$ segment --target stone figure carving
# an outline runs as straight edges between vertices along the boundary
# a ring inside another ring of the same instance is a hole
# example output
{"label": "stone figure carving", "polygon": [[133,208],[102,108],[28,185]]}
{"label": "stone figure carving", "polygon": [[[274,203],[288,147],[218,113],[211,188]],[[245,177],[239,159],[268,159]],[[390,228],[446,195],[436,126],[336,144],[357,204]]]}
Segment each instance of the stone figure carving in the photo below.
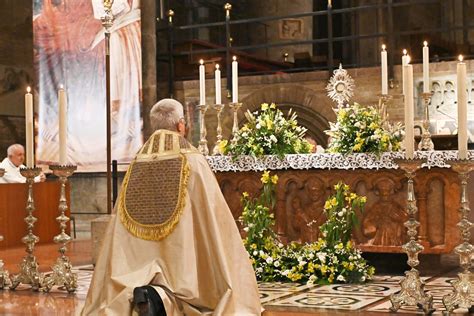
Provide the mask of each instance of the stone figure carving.
{"label": "stone figure carving", "polygon": [[405,229],[403,224],[407,219],[406,213],[402,206],[392,197],[395,192],[395,184],[393,180],[388,178],[383,178],[375,182],[376,195],[378,192],[379,200],[372,205],[367,211],[362,223],[363,233],[366,238],[370,238],[367,244],[371,245],[394,246],[403,244],[404,240],[404,233]]}

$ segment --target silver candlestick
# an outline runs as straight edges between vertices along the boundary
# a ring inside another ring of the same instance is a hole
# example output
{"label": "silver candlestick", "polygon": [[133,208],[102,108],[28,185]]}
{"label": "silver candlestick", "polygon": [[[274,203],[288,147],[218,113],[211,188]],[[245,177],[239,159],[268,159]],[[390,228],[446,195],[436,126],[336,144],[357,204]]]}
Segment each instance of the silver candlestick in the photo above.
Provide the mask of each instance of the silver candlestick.
{"label": "silver candlestick", "polygon": [[387,111],[388,103],[392,100],[392,96],[387,94],[380,94],[378,95],[379,99],[378,110],[380,116],[382,120],[382,124],[384,124],[385,125],[388,121],[388,115]]}
{"label": "silver candlestick", "polygon": [[[0,289],[3,289],[8,287],[12,284],[11,283],[8,271],[4,269],[4,264],[3,260],[0,259]],[[0,168],[0,177],[3,177],[5,170],[2,168]],[[4,241],[2,240],[4,239],[2,235],[0,235],[0,241]]]}
{"label": "silver candlestick", "polygon": [[416,172],[421,166],[424,160],[420,159],[395,159],[395,161],[402,170],[404,170],[408,179],[407,198],[407,212],[410,218],[403,224],[407,229],[407,234],[410,240],[402,246],[408,257],[408,265],[412,268],[405,272],[405,277],[400,283],[401,288],[400,293],[392,294],[390,298],[392,306],[389,310],[396,312],[402,305],[417,306],[422,309],[427,314],[433,312],[433,297],[425,292],[424,287],[424,283],[421,279],[418,271],[415,267],[419,265],[418,255],[424,248],[418,241],[418,236],[417,227],[421,225],[416,219],[417,209],[413,181]]}
{"label": "silver candlestick", "polygon": [[421,139],[418,145],[418,150],[428,151],[432,151],[434,150],[434,146],[429,129],[430,129],[429,108],[430,101],[431,99],[432,93],[424,93],[422,94],[424,105],[424,111],[423,128],[423,132],[421,136]]}
{"label": "silver candlestick", "polygon": [[467,191],[467,185],[469,177],[469,173],[474,170],[474,162],[467,160],[455,160],[450,163],[452,168],[459,176],[461,184],[460,210],[461,218],[457,225],[463,241],[455,249],[455,251],[459,256],[460,265],[463,271],[458,274],[458,279],[453,282],[453,293],[443,296],[443,303],[448,313],[452,312],[455,308],[465,308],[470,309],[474,304],[474,300],[472,296],[473,285],[471,282],[472,275],[470,271],[471,261],[471,257],[474,252],[474,247],[470,242],[470,230],[474,224],[469,221],[469,216],[470,210]]}
{"label": "silver candlestick", "polygon": [[213,155],[219,155],[221,154],[219,146],[221,141],[222,141],[222,135],[221,118],[221,114],[224,107],[224,104],[214,104],[213,108],[216,110],[217,114],[217,137],[215,145],[213,149]]}
{"label": "silver candlestick", "polygon": [[242,103],[230,103],[229,106],[232,109],[233,113],[233,124],[232,133],[233,137],[232,138],[231,143],[235,144],[237,141],[237,134],[239,130],[238,121],[238,112],[241,107],[242,107]]}
{"label": "silver candlestick", "polygon": [[205,122],[205,115],[208,108],[208,105],[203,104],[205,105],[199,105],[197,106],[200,112],[200,139],[198,149],[203,155],[208,155],[209,153],[209,149],[207,143],[207,132]]}
{"label": "silver candlestick", "polygon": [[34,225],[37,220],[38,219],[32,215],[35,209],[34,203],[33,190],[34,178],[41,174],[41,168],[34,167],[30,168],[21,168],[20,171],[21,175],[25,177],[28,188],[26,209],[27,215],[24,220],[27,224],[27,235],[22,238],[22,242],[26,245],[26,250],[27,254],[23,259],[20,265],[20,273],[11,277],[11,284],[10,288],[14,290],[19,284],[30,284],[33,290],[38,291],[42,283],[44,276],[38,270],[38,264],[35,256],[34,255],[34,250],[35,244],[39,241],[39,237],[34,235],[33,232]]}
{"label": "silver candlestick", "polygon": [[51,165],[49,167],[53,174],[57,176],[61,185],[60,189],[59,208],[59,216],[55,219],[58,221],[61,232],[60,234],[54,237],[54,242],[60,244],[59,251],[60,255],[52,269],[53,272],[45,277],[42,287],[43,291],[48,292],[55,285],[60,286],[64,286],[66,290],[70,293],[74,292],[77,288],[77,274],[72,272],[72,266],[69,259],[65,254],[67,248],[67,244],[71,241],[71,237],[66,232],[67,223],[70,219],[65,214],[68,209],[66,194],[66,186],[67,180],[74,172],[78,167],[74,165]]}

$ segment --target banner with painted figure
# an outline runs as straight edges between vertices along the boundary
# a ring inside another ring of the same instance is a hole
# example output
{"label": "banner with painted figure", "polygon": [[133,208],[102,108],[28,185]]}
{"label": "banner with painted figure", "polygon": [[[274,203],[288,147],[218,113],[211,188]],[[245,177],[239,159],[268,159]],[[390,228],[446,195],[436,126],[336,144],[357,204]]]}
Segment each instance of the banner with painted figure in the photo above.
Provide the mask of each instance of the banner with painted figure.
{"label": "banner with painted figure", "polygon": [[[100,19],[104,14],[102,0],[34,0],[33,26],[35,54],[35,69],[38,87],[38,119],[37,164],[47,164],[58,161],[59,155],[57,90],[63,84],[68,96],[68,125],[67,150],[69,162],[78,165],[80,171],[106,171],[106,99],[105,46],[104,31]],[[115,18],[110,37],[111,110],[112,124],[112,158],[121,162],[131,161],[143,142],[141,110],[141,40],[139,0],[115,0],[111,11]]]}

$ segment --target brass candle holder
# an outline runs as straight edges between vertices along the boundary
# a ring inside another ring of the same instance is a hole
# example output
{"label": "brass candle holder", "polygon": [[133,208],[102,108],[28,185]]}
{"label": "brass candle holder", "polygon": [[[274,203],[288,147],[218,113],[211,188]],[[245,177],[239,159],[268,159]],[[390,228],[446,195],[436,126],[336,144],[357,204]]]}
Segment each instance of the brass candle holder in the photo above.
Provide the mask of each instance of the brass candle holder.
{"label": "brass candle holder", "polygon": [[214,104],[213,107],[216,110],[217,114],[217,137],[215,145],[212,152],[213,155],[219,155],[221,154],[219,146],[221,141],[222,141],[222,133],[221,118],[221,114],[224,107],[224,104]]}
{"label": "brass candle holder", "polygon": [[78,167],[74,165],[52,165],[48,167],[59,179],[60,184],[59,215],[56,219],[59,224],[60,230],[60,234],[54,237],[54,242],[60,245],[59,250],[60,255],[52,268],[53,272],[45,277],[41,289],[46,292],[50,291],[53,286],[63,286],[70,293],[74,292],[77,288],[77,274],[72,272],[72,266],[69,259],[65,254],[67,248],[67,244],[71,241],[71,237],[66,232],[67,222],[71,219],[65,214],[68,209],[66,193],[66,184],[69,178]]}
{"label": "brass candle holder", "polygon": [[233,137],[232,138],[231,143],[235,144],[237,141],[237,134],[239,130],[238,121],[238,112],[241,107],[242,107],[242,103],[233,103],[235,102],[229,104],[229,106],[233,112],[233,122],[232,133]]}
{"label": "brass candle holder", "polygon": [[205,122],[205,115],[207,111],[208,107],[208,105],[202,104],[204,105],[199,105],[197,106],[200,112],[200,139],[198,148],[199,152],[203,154],[204,155],[208,155],[209,153],[209,149],[207,143],[207,132]]}
{"label": "brass candle holder", "polygon": [[[3,260],[0,259],[0,289],[3,289],[8,287],[12,284],[11,283],[8,271],[4,269],[4,264]],[[2,168],[0,168],[0,177],[3,177],[5,170]],[[0,241],[4,241],[2,240],[4,239],[2,235],[0,235]]]}
{"label": "brass candle holder", "polygon": [[41,174],[41,168],[36,167],[22,168],[20,170],[21,175],[25,177],[28,188],[26,208],[27,215],[24,220],[27,224],[27,235],[22,238],[22,242],[26,245],[26,249],[27,255],[25,256],[20,264],[20,273],[11,277],[11,284],[10,288],[13,290],[20,284],[30,284],[33,290],[38,291],[41,286],[44,276],[38,270],[38,264],[35,256],[34,255],[34,250],[35,244],[39,241],[39,237],[33,234],[34,225],[37,220],[38,219],[32,215],[35,209],[34,203],[33,190],[34,178]]}
{"label": "brass candle holder", "polygon": [[378,110],[379,113],[382,120],[382,124],[386,124],[388,121],[388,115],[387,110],[388,104],[392,99],[393,98],[391,95],[385,94],[379,94],[378,97],[379,97]]}
{"label": "brass candle holder", "polygon": [[474,162],[469,160],[455,160],[450,163],[452,168],[458,175],[460,179],[461,185],[460,208],[461,218],[457,225],[460,231],[462,241],[454,250],[459,256],[460,265],[463,271],[459,273],[456,281],[453,282],[453,292],[443,297],[443,303],[448,313],[452,312],[455,308],[465,308],[470,309],[474,304],[474,298],[472,297],[473,285],[471,279],[472,275],[470,271],[471,261],[471,257],[474,252],[474,247],[470,242],[470,230],[474,224],[469,221],[469,216],[470,210],[467,191],[467,185],[469,177],[469,173],[474,170]]}
{"label": "brass candle holder", "polygon": [[423,132],[421,136],[421,139],[418,145],[418,150],[423,151],[432,151],[434,150],[434,146],[429,129],[430,127],[429,110],[429,106],[431,99],[432,93],[424,93],[422,94],[424,105],[424,111],[423,128]]}
{"label": "brass candle holder", "polygon": [[420,169],[424,160],[420,159],[396,159],[394,160],[405,173],[408,180],[407,197],[407,212],[410,218],[403,224],[407,229],[407,234],[410,240],[403,246],[403,250],[407,253],[408,259],[408,265],[412,268],[405,272],[405,278],[400,281],[401,291],[391,295],[390,300],[392,305],[390,310],[395,313],[402,305],[417,306],[428,314],[433,312],[433,297],[425,292],[424,287],[424,283],[420,277],[419,272],[416,268],[419,264],[418,254],[425,248],[418,242],[418,235],[417,228],[421,225],[416,219],[417,208],[413,182],[414,183],[415,172]]}

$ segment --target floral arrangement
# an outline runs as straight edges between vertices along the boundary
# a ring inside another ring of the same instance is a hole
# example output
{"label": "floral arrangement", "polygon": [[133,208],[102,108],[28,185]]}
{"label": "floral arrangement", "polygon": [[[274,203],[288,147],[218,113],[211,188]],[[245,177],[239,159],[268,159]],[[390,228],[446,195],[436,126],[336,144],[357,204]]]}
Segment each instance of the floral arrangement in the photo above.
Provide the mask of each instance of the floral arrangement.
{"label": "floral arrangement", "polygon": [[262,103],[260,113],[247,111],[245,114],[248,122],[243,125],[236,135],[236,143],[230,143],[225,140],[220,142],[220,151],[224,154],[229,154],[235,157],[242,155],[249,155],[259,157],[266,155],[276,155],[282,157],[287,154],[310,153],[313,146],[304,139],[306,129],[298,125],[297,120],[297,115],[290,110],[287,117],[273,104]]}
{"label": "floral arrangement", "polygon": [[373,107],[363,107],[355,102],[352,106],[336,110],[337,118],[336,123],[330,123],[330,130],[325,132],[330,136],[330,142],[328,148],[329,152],[346,154],[355,153],[371,153],[380,154],[387,151],[399,151],[403,134],[403,130],[401,124],[391,125],[388,121],[383,121],[377,109]]}
{"label": "floral arrangement", "polygon": [[335,186],[336,193],[328,199],[325,205],[325,211],[329,220],[320,227],[324,238],[320,238],[316,243],[304,244],[292,243],[286,246],[279,241],[272,228],[275,223],[272,211],[274,204],[275,185],[278,180],[277,175],[271,176],[267,170],[262,177],[263,191],[260,197],[251,199],[247,193],[243,194],[242,201],[244,208],[240,219],[246,233],[244,244],[249,254],[258,280],[265,281],[273,281],[294,282],[310,284],[318,283],[323,284],[333,283],[362,282],[369,280],[374,273],[374,268],[368,265],[358,249],[354,247],[350,239],[353,226],[357,223],[356,210],[362,211],[365,201],[365,197],[361,197],[351,192],[348,186],[340,183]]}

